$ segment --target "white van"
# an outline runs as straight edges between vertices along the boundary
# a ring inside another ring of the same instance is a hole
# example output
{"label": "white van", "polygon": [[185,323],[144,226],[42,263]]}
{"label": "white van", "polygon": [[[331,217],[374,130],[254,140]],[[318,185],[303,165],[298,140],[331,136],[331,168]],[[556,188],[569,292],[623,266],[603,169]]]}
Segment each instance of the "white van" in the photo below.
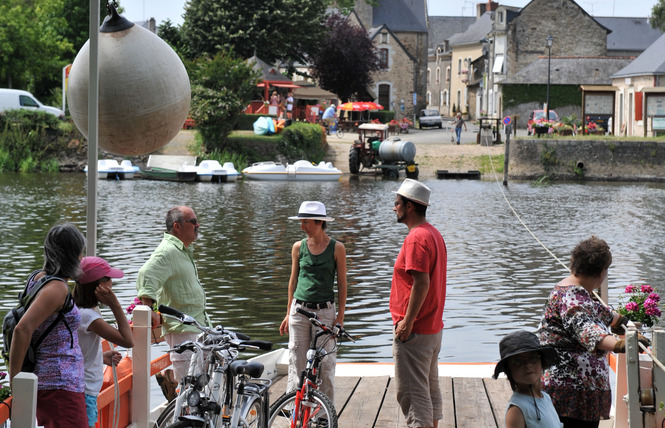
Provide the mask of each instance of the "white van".
{"label": "white van", "polygon": [[57,108],[44,105],[39,101],[29,92],[21,90],[0,88],[0,112],[5,110],[16,109],[41,110],[54,115],[61,119],[64,119],[64,112]]}

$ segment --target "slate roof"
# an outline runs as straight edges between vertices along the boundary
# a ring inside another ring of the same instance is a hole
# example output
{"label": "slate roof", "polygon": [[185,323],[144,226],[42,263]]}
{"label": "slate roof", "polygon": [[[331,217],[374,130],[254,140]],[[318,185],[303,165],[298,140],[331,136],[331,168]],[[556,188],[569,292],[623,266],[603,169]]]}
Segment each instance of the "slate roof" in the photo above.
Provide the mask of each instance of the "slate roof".
{"label": "slate roof", "polygon": [[492,30],[492,12],[486,12],[472,24],[462,33],[456,34],[449,39],[449,42],[451,46],[479,43],[483,38],[484,40]]}
{"label": "slate roof", "polygon": [[602,25],[612,31],[607,38],[607,47],[608,51],[635,51],[642,52],[658,39],[663,33],[659,30],[653,29],[650,24],[648,18],[626,17],[595,17],[594,19]]}
{"label": "slate roof", "polygon": [[464,32],[475,22],[476,18],[475,17],[449,16],[429,16],[429,23],[428,44],[430,49],[434,49],[446,40],[450,40],[453,35]]}
{"label": "slate roof", "polygon": [[610,77],[615,78],[649,75],[665,75],[665,55],[663,54],[665,51],[665,34],[663,34],[640,55],[624,68],[616,72]]}
{"label": "slate roof", "polygon": [[[611,85],[611,75],[625,67],[631,62],[632,58],[618,57],[552,57],[550,67],[550,85]],[[510,84],[547,84],[547,77],[548,57],[540,57],[537,60],[525,67],[517,73],[501,81],[501,85]]]}
{"label": "slate roof", "polygon": [[385,24],[394,32],[428,32],[425,0],[381,0],[378,6],[373,7],[373,18],[372,27],[379,27]]}
{"label": "slate roof", "polygon": [[253,56],[245,61],[252,65],[252,69],[260,72],[261,76],[260,75],[261,80],[271,82],[277,82],[292,83],[291,79],[284,75],[275,67],[267,63],[255,56]]}

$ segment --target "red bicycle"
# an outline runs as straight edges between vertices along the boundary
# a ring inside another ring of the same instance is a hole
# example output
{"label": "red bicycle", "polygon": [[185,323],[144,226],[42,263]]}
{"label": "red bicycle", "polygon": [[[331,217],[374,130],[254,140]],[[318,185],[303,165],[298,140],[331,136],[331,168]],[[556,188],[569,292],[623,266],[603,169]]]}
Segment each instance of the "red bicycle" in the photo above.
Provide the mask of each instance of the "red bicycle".
{"label": "red bicycle", "polygon": [[[338,347],[338,339],[344,337],[354,341],[348,333],[339,324],[331,328],[320,321],[316,314],[297,307],[297,312],[307,316],[312,323],[322,329],[317,332],[311,342],[307,355],[308,360],[305,370],[302,371],[297,389],[280,397],[271,407],[268,427],[273,428],[337,428],[337,414],[331,399],[317,389],[320,383],[319,370],[325,356],[336,351]],[[326,351],[325,346],[331,340],[335,341],[332,351]],[[318,342],[320,337],[324,337],[320,344]]]}

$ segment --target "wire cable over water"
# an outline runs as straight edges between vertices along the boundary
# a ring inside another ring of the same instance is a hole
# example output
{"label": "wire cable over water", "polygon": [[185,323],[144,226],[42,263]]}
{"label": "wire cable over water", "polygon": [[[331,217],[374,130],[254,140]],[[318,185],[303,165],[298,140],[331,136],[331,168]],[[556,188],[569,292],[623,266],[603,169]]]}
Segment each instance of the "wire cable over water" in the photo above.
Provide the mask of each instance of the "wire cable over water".
{"label": "wire cable over water", "polygon": [[[506,203],[517,219],[534,239],[560,264],[570,273],[569,267],[564,264],[535,234],[525,223],[509,201],[499,180],[493,162],[491,153],[489,150],[489,145],[487,150],[493,175],[501,193]],[[649,350],[647,347],[638,342],[639,347],[646,352],[661,369],[665,371],[665,366],[659,361],[655,357]],[[610,307],[594,289],[593,293],[595,297],[600,303],[606,307]],[[627,331],[626,327],[622,325],[625,331]]]}

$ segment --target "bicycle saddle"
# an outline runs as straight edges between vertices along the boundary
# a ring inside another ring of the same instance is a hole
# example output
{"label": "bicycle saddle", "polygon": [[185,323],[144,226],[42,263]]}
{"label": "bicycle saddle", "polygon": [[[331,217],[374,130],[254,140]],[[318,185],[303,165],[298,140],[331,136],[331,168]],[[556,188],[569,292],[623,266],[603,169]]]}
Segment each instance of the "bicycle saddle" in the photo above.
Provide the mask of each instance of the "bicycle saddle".
{"label": "bicycle saddle", "polygon": [[241,360],[232,362],[230,367],[234,375],[239,374],[244,374],[248,375],[253,378],[259,378],[262,374],[264,370],[264,365],[261,363]]}

